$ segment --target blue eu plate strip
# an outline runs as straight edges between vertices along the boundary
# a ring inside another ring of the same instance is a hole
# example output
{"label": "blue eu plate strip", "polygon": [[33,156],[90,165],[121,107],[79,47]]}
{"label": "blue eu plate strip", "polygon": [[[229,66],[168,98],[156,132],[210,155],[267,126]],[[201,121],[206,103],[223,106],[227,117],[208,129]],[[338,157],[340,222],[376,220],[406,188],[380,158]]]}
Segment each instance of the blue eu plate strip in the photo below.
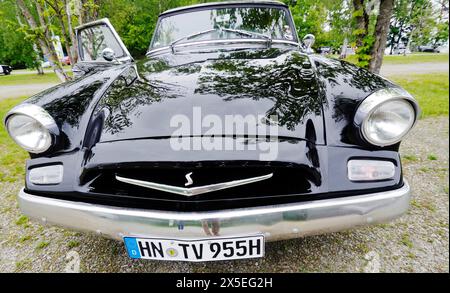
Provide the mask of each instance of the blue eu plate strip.
{"label": "blue eu plate strip", "polygon": [[125,237],[124,240],[127,251],[130,258],[138,259],[142,257],[141,256],[138,246],[136,238]]}

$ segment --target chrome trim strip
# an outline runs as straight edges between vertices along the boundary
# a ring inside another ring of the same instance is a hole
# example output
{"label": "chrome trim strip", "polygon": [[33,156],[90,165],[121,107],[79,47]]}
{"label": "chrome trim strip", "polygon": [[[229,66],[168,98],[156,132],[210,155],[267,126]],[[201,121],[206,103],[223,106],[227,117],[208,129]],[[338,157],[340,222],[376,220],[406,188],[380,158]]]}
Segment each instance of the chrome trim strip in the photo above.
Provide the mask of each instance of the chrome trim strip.
{"label": "chrome trim strip", "polygon": [[25,104],[20,104],[9,111],[5,116],[4,121],[5,125],[9,117],[15,114],[19,114],[27,116],[32,118],[36,120],[43,126],[48,129],[49,128],[58,127],[55,121],[53,118],[46,110],[39,106],[34,104],[24,103]]}
{"label": "chrome trim strip", "polygon": [[[220,45],[227,44],[237,44],[254,43],[258,43],[267,44],[267,39],[254,39],[241,38],[237,39],[215,40],[209,40],[192,42],[180,43],[173,46],[174,49],[178,47],[184,47],[198,45],[207,45],[216,44]],[[147,51],[146,56],[152,55],[166,50],[171,52],[172,47],[168,46],[162,47]],[[286,44],[296,46],[300,48],[300,44],[296,42],[284,40],[278,40],[274,39],[271,44]]]}
{"label": "chrome trim strip", "polygon": [[236,5],[236,4],[240,5],[251,4],[257,4],[270,5],[281,6],[286,8],[289,6],[284,3],[279,1],[273,0],[249,0],[241,1],[243,0],[239,1],[231,1],[215,2],[203,3],[180,7],[167,10],[163,12],[159,15],[160,17],[165,15],[168,14],[185,10],[189,10],[193,9],[218,6],[233,4]]}
{"label": "chrome trim strip", "polygon": [[273,173],[266,175],[250,178],[208,185],[190,188],[186,188],[175,186],[168,185],[145,181],[127,178],[116,175],[116,179],[119,181],[130,184],[148,188],[171,193],[182,195],[189,197],[201,194],[217,191],[239,186],[257,182],[265,180],[271,178],[273,175]]}
{"label": "chrome trim strip", "polygon": [[[410,188],[405,179],[404,186],[399,189],[376,193],[288,204],[206,212],[176,212],[136,209],[107,206],[61,200],[28,194],[22,189],[18,196],[20,208],[24,214],[45,224],[51,223],[61,226],[78,230],[92,232],[115,239],[120,240],[125,236],[160,237],[175,239],[201,239],[207,237],[230,237],[244,235],[264,234],[267,240],[272,241],[339,231],[353,227],[386,222],[398,217],[408,210],[410,198]],[[211,227],[215,227],[216,233],[211,233]]]}

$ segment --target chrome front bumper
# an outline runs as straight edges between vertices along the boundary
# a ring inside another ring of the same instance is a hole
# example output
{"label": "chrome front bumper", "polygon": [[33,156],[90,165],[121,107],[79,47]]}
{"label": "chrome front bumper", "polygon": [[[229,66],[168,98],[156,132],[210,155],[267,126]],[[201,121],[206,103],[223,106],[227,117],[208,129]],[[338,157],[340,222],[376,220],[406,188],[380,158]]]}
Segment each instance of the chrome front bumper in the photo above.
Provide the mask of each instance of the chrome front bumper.
{"label": "chrome front bumper", "polygon": [[225,237],[263,233],[269,241],[301,237],[308,235],[327,233],[347,229],[352,227],[389,221],[405,213],[409,207],[410,195],[410,188],[406,180],[404,186],[395,190],[384,192],[355,196],[290,204],[207,212],[172,212],[123,208],[60,200],[31,195],[21,190],[18,197],[22,212],[32,218],[37,219],[45,223],[50,223],[77,230],[94,232],[115,239],[121,239],[126,236],[161,237],[177,239],[198,239],[218,236]]}

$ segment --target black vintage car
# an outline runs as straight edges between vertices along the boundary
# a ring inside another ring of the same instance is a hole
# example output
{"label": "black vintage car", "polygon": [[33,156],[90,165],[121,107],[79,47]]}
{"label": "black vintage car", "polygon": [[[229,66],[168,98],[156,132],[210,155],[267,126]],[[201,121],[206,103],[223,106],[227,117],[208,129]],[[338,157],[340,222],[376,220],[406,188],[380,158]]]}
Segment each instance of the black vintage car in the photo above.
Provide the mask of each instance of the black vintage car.
{"label": "black vintage car", "polygon": [[348,63],[313,54],[311,48],[314,38],[311,34],[299,42],[289,8],[282,3],[271,1],[243,1],[228,3],[212,3],[175,9],[161,14],[146,57],[142,60],[134,60],[106,18],[77,28],[80,61],[74,68],[75,79],[37,94],[11,110],[4,120],[11,137],[31,155],[26,165],[26,182],[18,197],[22,213],[40,221],[95,233],[124,241],[130,258],[201,261],[257,257],[264,256],[264,242],[342,230],[356,226],[384,222],[402,215],[409,207],[410,187],[403,178],[399,150],[400,142],[416,122],[419,111],[416,101],[404,89],[381,77]]}

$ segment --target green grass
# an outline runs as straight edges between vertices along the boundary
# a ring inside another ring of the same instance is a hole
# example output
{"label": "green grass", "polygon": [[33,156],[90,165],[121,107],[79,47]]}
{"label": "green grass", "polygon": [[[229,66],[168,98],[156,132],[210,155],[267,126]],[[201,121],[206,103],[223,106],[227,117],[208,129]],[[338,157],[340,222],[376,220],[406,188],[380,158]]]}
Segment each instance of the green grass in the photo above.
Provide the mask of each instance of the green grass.
{"label": "green grass", "polygon": [[29,218],[24,215],[21,216],[17,219],[15,223],[16,223],[16,225],[20,226],[24,226],[28,224]]}
{"label": "green grass", "polygon": [[405,56],[401,55],[390,55],[384,56],[383,64],[402,64],[425,63],[449,63],[449,54],[426,53],[421,53],[419,54],[409,54]]}
{"label": "green grass", "polygon": [[400,243],[401,241],[401,243],[409,248],[412,248],[413,246],[413,244],[408,233],[404,233],[402,236]]}
{"label": "green grass", "polygon": [[408,161],[415,162],[419,160],[417,156],[413,155],[403,155],[402,157],[403,159]]}
{"label": "green grass", "polygon": [[30,74],[20,74],[15,75],[12,73],[11,75],[5,76],[4,75],[0,76],[0,86],[13,85],[31,84],[42,83],[60,83],[60,81],[56,75],[55,73],[45,73],[44,75]]}
{"label": "green grass", "polygon": [[426,209],[430,211],[431,212],[436,212],[436,207],[432,204],[434,203],[429,202],[425,202],[419,203],[419,202],[415,200],[411,200],[411,206],[416,207],[414,208]]}
{"label": "green grass", "polygon": [[[0,123],[0,182],[14,182],[18,180],[22,180],[25,172],[25,160],[29,157],[27,152],[18,147],[14,142],[9,136],[6,131],[3,123]],[[0,100],[0,120],[3,120],[7,112],[13,107],[25,99],[26,98],[18,98],[16,99],[10,99]]]}
{"label": "green grass", "polygon": [[428,160],[432,160],[433,161],[438,160],[437,156],[433,154],[431,154],[427,156]]}
{"label": "green grass", "polygon": [[49,245],[51,243],[48,241],[41,241],[36,245],[36,249],[43,249]]}
{"label": "green grass", "polygon": [[[401,64],[428,63],[449,63],[449,53],[444,54],[444,53],[440,54],[434,53],[416,53],[414,54],[409,54],[405,56],[401,55],[388,55],[384,56],[383,61],[383,65],[388,65],[392,64],[396,65]],[[345,60],[356,65],[357,61],[357,55],[349,55]],[[336,58],[339,56],[334,56],[332,57]]]}
{"label": "green grass", "polygon": [[[37,73],[37,70],[34,68],[30,68],[26,69],[17,69],[13,70],[13,74],[15,72],[22,72],[33,73]],[[71,69],[72,69],[70,65],[63,65],[63,69],[66,71],[71,71]],[[48,68],[43,68],[44,71],[52,71],[54,70],[50,67],[46,67]]]}
{"label": "green grass", "polygon": [[426,117],[442,115],[449,115],[449,73],[436,73],[434,74],[418,74],[406,76],[394,76],[389,78],[404,88],[417,99],[422,111],[422,118]]}
{"label": "green grass", "polygon": [[72,248],[78,247],[80,244],[80,242],[75,240],[72,240],[67,243],[67,247],[71,249]]}
{"label": "green grass", "polygon": [[31,235],[26,235],[22,237],[19,239],[20,244],[21,243],[23,243],[33,238],[32,237]]}
{"label": "green grass", "polygon": [[29,269],[32,267],[32,260],[27,258],[28,259],[21,260],[16,262],[16,271],[28,270]]}

